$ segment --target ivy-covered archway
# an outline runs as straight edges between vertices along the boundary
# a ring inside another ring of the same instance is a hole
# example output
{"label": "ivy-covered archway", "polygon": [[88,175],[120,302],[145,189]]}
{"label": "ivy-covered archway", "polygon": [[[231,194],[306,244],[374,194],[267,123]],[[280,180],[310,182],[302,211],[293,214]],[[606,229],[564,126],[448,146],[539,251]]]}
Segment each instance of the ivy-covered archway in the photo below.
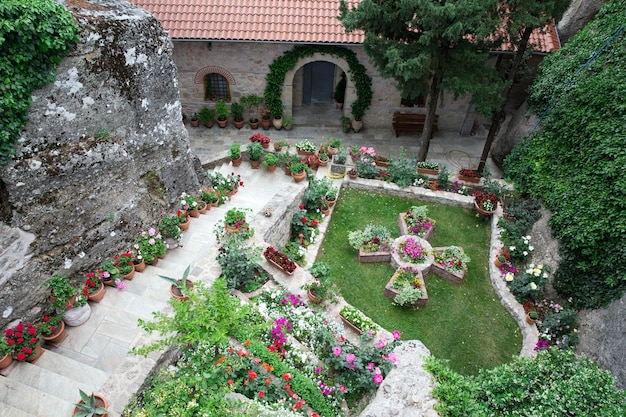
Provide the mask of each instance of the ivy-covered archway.
{"label": "ivy-covered archway", "polygon": [[277,58],[269,65],[270,71],[266,78],[267,84],[264,93],[265,103],[274,116],[282,116],[284,103],[282,97],[287,72],[295,69],[297,64],[303,59],[311,57],[316,54],[327,54],[345,60],[348,66],[348,82],[354,85],[356,92],[356,98],[351,104],[352,114],[355,119],[361,120],[365,112],[370,106],[373,94],[371,89],[372,81],[367,74],[366,69],[358,60],[356,54],[352,51],[343,47],[319,45],[297,46]]}

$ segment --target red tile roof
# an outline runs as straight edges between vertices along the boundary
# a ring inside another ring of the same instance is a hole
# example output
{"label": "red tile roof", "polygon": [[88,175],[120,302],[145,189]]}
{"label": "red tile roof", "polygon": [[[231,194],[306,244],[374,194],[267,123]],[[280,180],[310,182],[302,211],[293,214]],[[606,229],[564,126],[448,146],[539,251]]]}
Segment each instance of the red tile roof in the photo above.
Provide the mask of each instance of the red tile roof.
{"label": "red tile roof", "polygon": [[[301,43],[361,44],[364,37],[362,30],[347,33],[338,18],[339,0],[128,0],[152,13],[161,23],[172,39],[257,41]],[[558,37],[554,25],[550,25],[546,34],[535,31],[530,40],[542,52],[548,52],[559,49]]]}

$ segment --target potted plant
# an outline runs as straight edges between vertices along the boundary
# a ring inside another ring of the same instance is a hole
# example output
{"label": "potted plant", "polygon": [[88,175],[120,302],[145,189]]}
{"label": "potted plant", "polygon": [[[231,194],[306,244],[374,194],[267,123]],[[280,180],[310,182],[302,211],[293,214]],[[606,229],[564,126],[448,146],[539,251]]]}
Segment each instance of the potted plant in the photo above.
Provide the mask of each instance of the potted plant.
{"label": "potted plant", "polygon": [[327,300],[331,300],[335,298],[334,290],[329,280],[330,276],[330,268],[328,264],[322,261],[315,261],[308,271],[313,276],[314,281],[302,287],[307,290],[307,295],[312,302],[317,304]]}
{"label": "potted plant", "polygon": [[185,301],[189,299],[187,292],[193,289],[193,282],[190,280],[188,278],[190,271],[190,265],[188,265],[183,274],[182,279],[177,279],[161,275],[158,275],[162,278],[171,283],[170,292],[173,298]]}
{"label": "potted plant", "polygon": [[285,140],[283,141],[274,142],[274,149],[276,152],[280,152],[282,149],[283,148],[289,149],[290,147],[289,141]]}
{"label": "potted plant", "polygon": [[325,195],[325,199],[328,203],[331,208],[334,204],[335,204],[339,190],[340,189],[336,186],[334,185],[330,185]]}
{"label": "potted plant", "polygon": [[187,211],[191,217],[198,217],[199,213],[198,213],[200,201],[198,197],[183,192],[181,196],[181,209]]}
{"label": "potted plant", "polygon": [[351,123],[353,131],[356,133],[360,131],[363,127],[363,119],[364,113],[366,109],[365,104],[358,100],[353,103],[352,107],[352,111],[353,119]]}
{"label": "potted plant", "polygon": [[36,326],[39,333],[44,341],[50,344],[55,344],[58,346],[66,337],[65,328],[65,324],[62,319],[62,315],[54,313],[43,316],[41,323],[40,321]]}
{"label": "potted plant", "polygon": [[286,117],[283,119],[283,123],[282,125],[284,129],[289,131],[290,130],[293,128],[293,118],[291,117]]}
{"label": "potted plant", "polygon": [[438,162],[426,161],[420,161],[417,163],[418,173],[430,175],[438,175],[439,171],[439,164]]}
{"label": "potted plant", "polygon": [[52,302],[52,307],[61,309],[71,308],[76,301],[77,293],[77,289],[70,285],[68,277],[54,274],[52,278],[44,282],[44,286],[50,289],[50,298]]}
{"label": "potted plant", "polygon": [[328,154],[323,152],[319,152],[317,158],[318,156],[319,165],[322,167],[326,166],[328,164],[329,158]]}
{"label": "potted plant", "polygon": [[329,176],[334,179],[340,179],[344,177],[347,171],[346,165],[348,153],[346,147],[340,146],[337,150],[337,152],[332,158],[329,169]]}
{"label": "potted plant", "polygon": [[343,322],[347,324],[351,328],[359,334],[363,332],[371,331],[375,334],[378,330],[377,326],[370,318],[366,316],[359,310],[349,305],[346,305],[340,310],[339,315]]}
{"label": "potted plant", "polygon": [[105,285],[117,287],[120,290],[124,289],[126,285],[124,282],[123,276],[115,265],[113,260],[109,259],[104,261],[98,271],[100,278]]}
{"label": "potted plant", "polygon": [[480,191],[474,191],[474,204],[475,208],[479,214],[485,216],[489,216],[494,213],[496,209],[498,204],[498,200],[497,196],[493,193],[487,193]]}
{"label": "potted plant", "polygon": [[307,164],[303,162],[299,161],[290,164],[289,169],[290,167],[291,174],[295,181],[298,182],[302,181],[306,176],[306,174]]}
{"label": "potted plant", "polygon": [[328,150],[330,155],[335,155],[339,149],[342,145],[342,139],[338,138],[329,137],[327,138],[328,142],[328,145],[330,149]]}
{"label": "potted plant", "polygon": [[258,112],[258,107],[263,101],[262,97],[255,95],[248,95],[241,97],[240,102],[245,108],[249,115],[249,119],[248,120],[249,124],[252,129],[258,129],[259,121],[257,116]]}
{"label": "potted plant", "polygon": [[219,127],[221,128],[225,128],[228,122],[228,112],[229,114],[228,108],[226,104],[223,99],[220,99],[216,104],[217,122]]}
{"label": "potted plant", "polygon": [[217,206],[217,203],[219,198],[218,194],[215,190],[203,188],[200,192],[200,199],[206,203],[209,207],[212,206]]}
{"label": "potted plant", "polygon": [[179,216],[175,215],[172,215],[163,217],[158,226],[160,232],[165,241],[166,248],[171,249],[177,248],[182,237],[182,231],[180,227],[180,220]]}
{"label": "potted plant", "polygon": [[252,237],[254,233],[254,229],[251,228],[247,222],[246,217],[246,212],[252,211],[250,209],[240,208],[232,208],[226,212],[222,221],[226,234],[231,235],[235,234],[239,234],[245,239]]}
{"label": "potted plant", "polygon": [[358,178],[359,174],[357,169],[355,168],[350,168],[352,169],[348,170],[348,174],[351,179],[355,179]]}
{"label": "potted plant", "polygon": [[257,169],[259,167],[260,163],[261,156],[263,155],[263,150],[262,145],[258,142],[251,142],[247,147],[247,151],[250,159],[251,165],[253,169]]}
{"label": "potted plant", "polygon": [[412,237],[407,238],[398,240],[395,250],[399,257],[402,261],[414,264],[421,264],[427,261],[428,256],[428,252],[422,245],[419,241]]}
{"label": "potted plant", "polygon": [[537,311],[531,311],[527,313],[526,318],[526,322],[531,325],[535,324],[539,317],[539,315]]}
{"label": "potted plant", "polygon": [[108,405],[106,399],[101,395],[92,393],[91,395],[87,395],[86,393],[79,389],[79,393],[81,398],[79,402],[75,404],[72,414],[73,417],[92,417],[97,416],[106,417],[108,413],[106,409]]}
{"label": "potted plant", "polygon": [[210,128],[213,126],[216,112],[215,109],[210,109],[207,107],[202,107],[199,113],[200,122],[208,128]]}
{"label": "potted plant", "polygon": [[12,351],[11,347],[8,345],[6,337],[2,337],[0,340],[0,369],[6,368],[10,366],[13,360],[11,355]]}
{"label": "potted plant", "polygon": [[295,146],[298,154],[303,155],[311,155],[315,153],[317,149],[316,145],[311,142],[310,140],[306,139],[296,143]]}
{"label": "potted plant", "polygon": [[244,112],[244,108],[241,103],[237,102],[233,102],[230,109],[230,113],[232,117],[234,126],[238,129],[242,129],[244,122],[243,114]]}
{"label": "potted plant", "polygon": [[[89,300],[97,303],[101,301],[105,294],[106,290],[103,283],[101,279],[101,275],[94,272],[89,272],[85,274],[85,283],[83,287],[83,295]],[[136,249],[136,253],[140,253],[140,251]]]}
{"label": "potted plant", "polygon": [[141,251],[145,263],[154,265],[157,259],[161,256],[165,254],[167,249],[160,233],[155,228],[151,228],[146,231],[142,231],[139,235],[134,245]]}
{"label": "potted plant", "polygon": [[269,130],[269,129],[271,125],[271,113],[267,104],[265,104],[262,113],[261,125],[264,130]]}
{"label": "potted plant", "polygon": [[510,255],[508,247],[502,246],[499,251],[495,258],[494,263],[497,268],[500,268],[510,261]]}
{"label": "potted plant", "polygon": [[352,126],[350,118],[346,116],[342,116],[340,119],[342,130],[343,133],[349,133]]}
{"label": "potted plant", "polygon": [[254,132],[249,138],[250,142],[256,142],[260,143],[263,148],[265,149],[269,148],[269,145],[271,141],[271,138],[262,134],[258,132]]}
{"label": "potted plant", "polygon": [[269,172],[273,172],[276,168],[279,161],[278,157],[273,153],[267,153],[264,157],[262,162]]}
{"label": "potted plant", "polygon": [[297,267],[297,264],[292,260],[284,253],[278,250],[274,247],[270,245],[263,251],[263,255],[267,261],[283,271],[291,276]]}
{"label": "potted plant", "polygon": [[123,276],[124,280],[131,280],[134,276],[134,258],[132,252],[128,253],[123,253],[120,255],[115,255],[113,259],[114,264],[118,269],[121,275]]}
{"label": "potted plant", "polygon": [[466,168],[461,168],[459,171],[458,176],[458,180],[473,183],[479,183],[480,181],[480,174],[470,169]]}
{"label": "potted plant", "polygon": [[241,163],[242,158],[241,151],[241,144],[237,143],[234,143],[230,145],[229,151],[229,155],[233,166],[236,167],[240,165]]}
{"label": "potted plant", "polygon": [[44,352],[40,345],[40,336],[36,327],[33,323],[26,324],[23,322],[19,322],[15,327],[7,329],[4,334],[6,339],[6,343],[10,346],[12,358],[18,361],[28,361],[33,362]]}
{"label": "potted plant", "polygon": [[192,128],[193,127],[198,127],[200,123],[198,113],[194,112],[190,119]]}

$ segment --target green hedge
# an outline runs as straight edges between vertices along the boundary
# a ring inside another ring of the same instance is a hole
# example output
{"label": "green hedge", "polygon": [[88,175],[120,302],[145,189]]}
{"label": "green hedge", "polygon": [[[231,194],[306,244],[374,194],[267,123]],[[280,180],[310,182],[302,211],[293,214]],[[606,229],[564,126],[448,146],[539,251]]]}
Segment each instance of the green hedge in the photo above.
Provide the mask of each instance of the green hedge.
{"label": "green hedge", "polygon": [[69,53],[77,39],[77,27],[70,12],[52,0],[3,0],[0,4],[0,87],[1,92],[0,97],[0,166],[6,165],[15,151],[14,147],[22,128],[28,120],[28,110],[31,103],[31,92],[54,80],[55,69],[63,57]]}
{"label": "green hedge", "polygon": [[[606,5],[587,28],[572,38],[560,52],[544,59],[535,83],[531,86],[530,105],[537,114],[543,114],[549,104],[551,108],[542,122],[542,128],[515,148],[505,162],[505,173],[522,189],[541,199],[552,212],[551,227],[560,244],[561,263],[555,275],[555,287],[563,297],[571,297],[577,307],[599,307],[621,297],[626,289],[626,186],[626,99],[626,29],[615,35],[626,14],[626,3],[614,0]],[[576,73],[604,44],[606,48],[581,73]]]}

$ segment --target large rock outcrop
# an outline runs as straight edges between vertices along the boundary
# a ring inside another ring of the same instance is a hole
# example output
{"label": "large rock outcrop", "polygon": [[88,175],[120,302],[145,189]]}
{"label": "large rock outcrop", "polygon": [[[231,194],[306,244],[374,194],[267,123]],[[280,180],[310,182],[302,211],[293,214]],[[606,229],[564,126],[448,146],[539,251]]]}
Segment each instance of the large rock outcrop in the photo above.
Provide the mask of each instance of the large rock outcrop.
{"label": "large rock outcrop", "polygon": [[61,61],[54,83],[34,92],[29,121],[19,140],[15,157],[9,165],[0,170],[0,178],[4,186],[2,203],[7,214],[1,235],[19,237],[21,244],[12,244],[12,239],[4,239],[0,251],[0,296],[1,326],[19,319],[31,320],[37,318],[46,297],[42,283],[54,273],[67,274],[75,285],[83,281],[83,275],[113,255],[128,248],[140,231],[157,224],[161,217],[171,210],[181,192],[197,191],[203,178],[199,160],[191,153],[187,133],[182,124],[176,67],[171,59],[172,43],[156,19],[144,10],[119,0],[67,0],[64,4],[72,13],[80,28],[80,39],[70,56]]}

